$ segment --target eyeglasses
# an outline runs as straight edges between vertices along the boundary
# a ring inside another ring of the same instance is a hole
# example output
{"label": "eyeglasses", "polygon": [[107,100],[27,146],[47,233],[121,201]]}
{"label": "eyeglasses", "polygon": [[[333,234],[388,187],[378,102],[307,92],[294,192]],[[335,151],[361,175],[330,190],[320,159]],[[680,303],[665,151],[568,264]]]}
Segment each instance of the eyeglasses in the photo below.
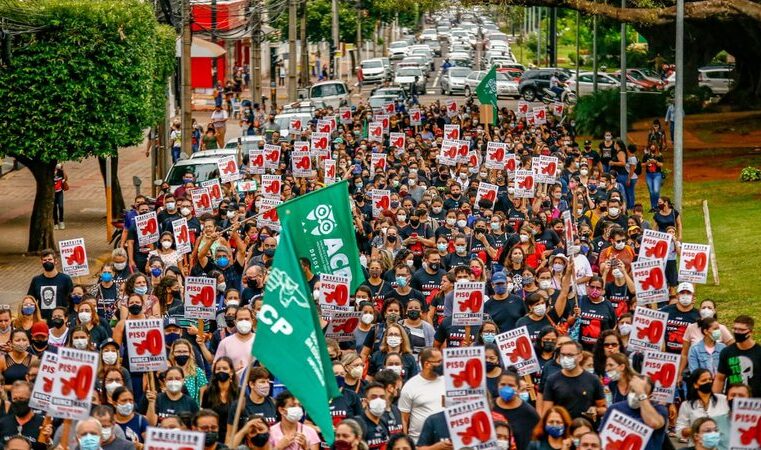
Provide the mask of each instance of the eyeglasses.
{"label": "eyeglasses", "polygon": [[605,348],[609,348],[618,347],[619,345],[620,344],[613,342],[615,343],[605,343],[603,344]]}
{"label": "eyeglasses", "polygon": [[560,356],[563,357],[575,357],[579,355],[575,353],[574,354],[560,353]]}
{"label": "eyeglasses", "polygon": [[620,240],[616,240],[613,242],[618,243],[626,242],[626,240],[624,239],[618,239]]}

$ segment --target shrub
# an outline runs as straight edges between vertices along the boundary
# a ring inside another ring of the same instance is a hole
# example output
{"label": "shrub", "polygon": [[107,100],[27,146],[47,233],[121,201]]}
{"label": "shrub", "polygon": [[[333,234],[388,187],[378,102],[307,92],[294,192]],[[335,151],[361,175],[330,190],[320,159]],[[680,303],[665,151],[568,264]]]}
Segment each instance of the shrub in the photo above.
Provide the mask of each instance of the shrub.
{"label": "shrub", "polygon": [[[619,122],[620,96],[618,89],[614,90],[601,90],[596,94],[591,94],[580,98],[575,108],[575,119],[579,133],[599,136],[606,130],[612,130],[620,134]],[[660,93],[629,93],[627,99],[627,117],[629,125],[637,120],[644,118],[663,115],[666,110],[666,96]]]}
{"label": "shrub", "polygon": [[761,181],[761,169],[754,167],[750,166],[742,169],[740,176],[740,180],[744,182],[752,182]]}

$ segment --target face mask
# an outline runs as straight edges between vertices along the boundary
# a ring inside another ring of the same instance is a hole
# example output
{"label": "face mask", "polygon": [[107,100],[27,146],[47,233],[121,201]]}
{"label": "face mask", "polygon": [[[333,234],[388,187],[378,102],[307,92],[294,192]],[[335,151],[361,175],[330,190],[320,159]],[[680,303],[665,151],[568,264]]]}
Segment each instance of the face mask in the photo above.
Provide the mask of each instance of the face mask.
{"label": "face mask", "polygon": [[124,263],[114,263],[114,267],[115,269],[120,271],[125,269],[127,265],[125,261]]}
{"label": "face mask", "polygon": [[712,330],[710,335],[712,340],[715,342],[717,342],[721,341],[722,334],[720,329],[714,329],[716,330]]}
{"label": "face mask", "polygon": [[24,417],[30,412],[30,408],[28,404],[28,400],[20,401],[11,401],[11,410],[16,417]]}
{"label": "face mask", "polygon": [[686,307],[692,304],[692,295],[688,294],[680,294],[678,298],[679,304]]}
{"label": "face mask", "polygon": [[410,219],[410,222],[409,222],[411,226],[416,227],[420,224],[420,220],[418,219]]}
{"label": "face mask", "polygon": [[107,283],[112,281],[113,279],[113,274],[109,272],[105,272],[101,274],[101,281]]}
{"label": "face mask", "polygon": [[500,285],[494,285],[493,287],[495,294],[499,295],[503,295],[507,293],[508,287],[507,289],[507,285],[503,284],[498,284]]}
{"label": "face mask", "polygon": [[576,362],[576,358],[574,357],[561,357],[560,360],[560,364],[562,368],[567,370],[571,370],[575,369],[577,363]]}
{"label": "face mask", "polygon": [[381,398],[375,398],[369,402],[368,407],[369,405],[369,410],[374,416],[379,417],[385,412],[386,407],[386,403],[385,399]]}
{"label": "face mask", "polygon": [[553,266],[552,267],[554,272],[558,273],[563,272],[564,268],[565,270],[565,265],[563,264],[553,264]]}
{"label": "face mask", "polygon": [[100,436],[93,434],[87,434],[79,438],[79,446],[81,450],[97,450],[100,446]]}
{"label": "face mask", "polygon": [[454,226],[457,222],[458,221],[454,218],[447,218],[446,221],[447,225],[452,226]]}
{"label": "face mask", "polygon": [[624,249],[626,244],[625,242],[617,242],[614,244],[614,248],[619,251]]}
{"label": "face mask", "polygon": [[448,247],[446,243],[438,243],[437,245],[437,249],[439,252],[443,252],[447,250],[447,246]]}
{"label": "face mask", "polygon": [[400,222],[404,222],[406,219],[406,215],[397,215],[397,220]]}
{"label": "face mask", "polygon": [[390,323],[394,323],[398,322],[399,318],[399,315],[396,313],[387,313],[386,316],[386,321]]}
{"label": "face mask", "polygon": [[217,284],[217,291],[220,292],[220,293],[225,291],[227,286],[226,287],[226,283],[222,282]]}
{"label": "face mask", "polygon": [[226,303],[227,306],[239,306],[240,302],[237,300],[231,300],[233,299],[229,300]]}
{"label": "face mask", "polygon": [[407,312],[407,317],[412,320],[417,320],[419,319],[421,315],[421,311],[415,310],[411,310]]}
{"label": "face mask", "polygon": [[614,217],[618,216],[618,215],[620,212],[619,208],[615,207],[610,207],[608,210],[608,212],[609,216]]}
{"label": "face mask", "polygon": [[500,450],[508,450],[510,446],[510,442],[507,440],[499,440],[499,439],[495,442],[497,442],[497,448]]}
{"label": "face mask", "polygon": [[229,265],[229,259],[225,256],[221,256],[223,257],[218,257],[216,260],[216,265],[221,268],[227,267],[228,263]]}
{"label": "face mask", "polygon": [[717,448],[720,443],[721,434],[717,431],[713,432],[706,432],[702,434],[702,440],[703,446],[710,449]]}
{"label": "face mask", "polygon": [[397,276],[396,278],[396,282],[399,287],[406,287],[407,285],[407,281],[406,277],[402,276]]}
{"label": "face mask", "polygon": [[621,373],[618,371],[616,370],[606,371],[606,376],[612,381],[617,381],[620,379]]}
{"label": "face mask", "polygon": [[395,348],[401,345],[403,339],[399,336],[389,336],[387,339],[387,345],[390,347]]}
{"label": "face mask", "polygon": [[218,432],[215,431],[205,432],[204,443],[206,447],[208,447],[212,446],[217,442],[218,438]]}
{"label": "face mask", "polygon": [[166,249],[170,249],[172,245],[172,242],[170,241],[162,241],[161,244],[162,248]]}
{"label": "face mask", "polygon": [[588,297],[592,299],[597,299],[601,297],[602,292],[600,289],[594,288],[590,288],[588,292]]}
{"label": "face mask", "polygon": [[741,343],[747,340],[751,336],[750,332],[743,334],[734,332],[733,334],[736,342]]}
{"label": "face mask", "polygon": [[134,288],[134,292],[139,295],[145,295],[148,291],[148,287],[146,286],[135,286]]}
{"label": "face mask", "polygon": [[178,366],[184,366],[189,360],[189,355],[176,355],[175,357],[175,361]]}
{"label": "face mask", "polygon": [[101,433],[101,438],[103,441],[107,441],[111,438],[112,434],[113,428],[102,428]]}
{"label": "face mask", "polygon": [[466,251],[466,246],[461,245],[457,245],[456,247],[455,245],[456,252],[459,254],[464,254]]}
{"label": "face mask", "polygon": [[462,219],[457,221],[457,225],[459,228],[463,228],[466,227],[467,223],[467,221]]}
{"label": "face mask", "polygon": [[22,314],[25,315],[32,315],[35,311],[35,306],[23,306],[22,309]]}
{"label": "face mask", "polygon": [[151,274],[153,277],[157,277],[161,276],[162,272],[162,269],[157,267],[153,267],[155,268],[151,268]]}
{"label": "face mask", "polygon": [[624,323],[619,325],[619,330],[620,334],[624,336],[628,336],[631,333],[632,329],[632,325],[628,323]]}
{"label": "face mask", "polygon": [[640,407],[640,401],[637,397],[637,396],[638,395],[633,392],[629,392],[627,396],[627,402],[630,408],[635,409],[639,409]]}
{"label": "face mask", "polygon": [[546,304],[542,304],[535,306],[533,309],[533,311],[536,316],[543,317],[546,313]]}
{"label": "face mask", "polygon": [[84,311],[78,313],[78,318],[81,323],[86,324],[90,323],[92,319],[92,314],[89,312],[84,312]]}
{"label": "face mask", "polygon": [[117,388],[121,386],[122,386],[122,384],[118,382],[113,382],[105,384],[106,390],[109,395],[110,396],[115,390]]}
{"label": "face mask", "polygon": [[508,386],[503,386],[503,387],[499,389],[499,395],[502,400],[506,402],[508,402],[512,400],[515,396],[516,392],[515,391],[512,387]]}
{"label": "face mask", "polygon": [[539,288],[543,290],[547,290],[551,288],[552,286],[552,281],[550,280],[546,280],[542,279],[544,280],[539,280]]}
{"label": "face mask", "polygon": [[565,429],[564,425],[546,425],[545,430],[549,436],[556,438],[562,437],[564,433]]}
{"label": "face mask", "polygon": [[51,271],[55,268],[55,264],[52,262],[43,262],[42,265],[45,271]]}
{"label": "face mask", "polygon": [[302,408],[298,406],[286,408],[286,416],[285,418],[291,422],[296,422],[300,421],[303,416],[303,412]]}
{"label": "face mask", "polygon": [[362,378],[362,377],[364,370],[363,366],[358,366],[360,367],[355,367],[350,370],[349,375],[353,378],[358,379]]}
{"label": "face mask", "polygon": [[700,309],[700,314],[701,318],[706,319],[704,318],[714,317],[715,313],[714,309],[709,308],[705,307]]}
{"label": "face mask", "polygon": [[170,380],[166,381],[166,386],[167,390],[171,393],[176,393],[180,392],[183,386],[183,381],[181,380]]}
{"label": "face mask", "polygon": [[87,349],[88,339],[84,338],[76,338],[78,339],[73,339],[72,342],[75,348],[81,350]]}
{"label": "face mask", "polygon": [[118,404],[116,405],[116,409],[117,413],[123,416],[128,416],[133,412],[134,404],[132,403],[127,403],[123,404]]}
{"label": "face mask", "polygon": [[614,278],[619,279],[623,278],[624,276],[624,272],[619,269],[614,269],[612,272]]}
{"label": "face mask", "polygon": [[128,310],[131,315],[139,315],[142,310],[142,305],[135,304],[128,306]]}
{"label": "face mask", "polygon": [[370,313],[366,313],[361,316],[361,321],[366,325],[368,325],[372,323],[374,319],[374,315]]}
{"label": "face mask", "polygon": [[549,353],[554,351],[556,346],[557,345],[553,342],[546,341],[548,342],[542,342],[542,350]]}
{"label": "face mask", "polygon": [[244,335],[250,333],[252,329],[252,322],[248,320],[241,320],[236,322],[236,328],[239,333]]}
{"label": "face mask", "polygon": [[387,241],[390,243],[395,243],[397,239],[397,236],[393,235],[389,235],[388,237],[387,235]]}
{"label": "face mask", "polygon": [[529,240],[529,236],[521,233],[520,238],[521,243],[527,243]]}
{"label": "face mask", "polygon": [[191,209],[187,207],[182,207],[180,210],[181,214],[184,216],[189,216],[191,213]]}
{"label": "face mask", "polygon": [[399,375],[401,375],[403,371],[403,367],[401,366],[386,366],[385,368],[386,370],[390,370],[395,373]]}
{"label": "face mask", "polygon": [[588,175],[588,169],[581,169],[580,172],[581,175],[584,176]]}

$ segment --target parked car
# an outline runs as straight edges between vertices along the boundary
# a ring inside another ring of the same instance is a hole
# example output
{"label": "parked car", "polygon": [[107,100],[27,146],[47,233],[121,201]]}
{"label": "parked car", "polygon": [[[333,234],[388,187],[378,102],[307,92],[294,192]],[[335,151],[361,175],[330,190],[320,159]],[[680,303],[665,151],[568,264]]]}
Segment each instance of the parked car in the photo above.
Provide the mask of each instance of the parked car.
{"label": "parked car", "polygon": [[[647,91],[654,91],[662,89],[664,85],[664,83],[660,81],[654,81],[648,78],[641,77],[638,73],[632,70],[628,69],[627,72],[627,84],[632,85],[638,86],[640,90]],[[620,80],[620,71],[616,71],[611,75],[615,78]]]}
{"label": "parked car", "polygon": [[440,85],[441,94],[448,95],[454,95],[455,92],[464,92],[465,88],[465,79],[472,71],[468,68],[464,67],[450,67],[446,73],[442,74],[439,81]]}
{"label": "parked car", "polygon": [[419,67],[407,66],[409,67],[404,67],[398,68],[393,82],[410,92],[412,84],[416,84],[416,90],[419,95],[426,93],[426,78]]}
{"label": "parked car", "polygon": [[302,124],[302,129],[306,129],[308,125],[314,114],[309,113],[299,112],[292,112],[290,113],[283,113],[275,116],[275,122],[279,130],[279,132],[282,138],[289,138],[289,133],[291,120],[296,119],[300,119]]}
{"label": "parked car", "polygon": [[402,101],[406,101],[408,98],[407,92],[403,88],[399,86],[390,86],[386,87],[379,88],[373,91],[371,95],[391,95],[395,96]]}
{"label": "parked car", "polygon": [[735,82],[732,76],[732,68],[727,66],[707,66],[699,68],[698,80],[699,86],[710,89],[712,95],[722,95],[727,94],[732,87],[734,87]]}
{"label": "parked car", "polygon": [[259,142],[264,140],[264,137],[261,135],[256,135],[252,136],[244,136],[236,138],[229,139],[226,143],[224,148],[229,150],[230,149],[236,149],[240,148],[243,153],[247,153],[249,149],[257,147]]}
{"label": "parked car", "polygon": [[534,69],[525,71],[522,76],[518,87],[520,96],[527,101],[532,101],[543,96],[544,89],[549,88],[550,80],[555,72],[559,72],[561,82],[567,80],[571,73],[567,69],[555,68],[542,68],[540,69]]}
{"label": "parked car", "polygon": [[[594,72],[580,72],[578,80],[578,92],[580,96],[591,94],[593,92],[595,75]],[[599,90],[618,89],[620,85],[620,81],[607,73],[597,72],[597,86]],[[575,75],[572,75],[566,82],[568,86],[571,90],[576,91],[576,85],[577,81]]]}
{"label": "parked car", "polygon": [[[516,99],[520,97],[518,89],[518,83],[512,79],[508,77],[505,73],[497,72],[496,77],[497,96],[510,96]],[[473,92],[474,94],[477,87],[489,71],[484,70],[482,71],[473,71],[466,77],[464,91],[466,96],[470,96]]]}
{"label": "parked car", "polygon": [[401,67],[415,66],[420,68],[426,78],[428,77],[431,71],[430,64],[425,56],[415,55],[417,56],[407,56],[401,61],[397,64],[397,69]]}
{"label": "parked car", "polygon": [[373,59],[363,60],[361,63],[362,74],[364,83],[381,83],[387,79],[386,69],[381,58],[375,58]]}
{"label": "parked car", "polygon": [[219,156],[212,156],[212,157],[181,159],[174,163],[165,176],[164,180],[170,187],[170,191],[173,192],[183,184],[183,176],[187,173],[192,173],[197,183],[214,179],[219,177],[219,172],[217,162],[221,157]]}
{"label": "parked car", "polygon": [[427,45],[432,50],[434,55],[440,57],[441,55],[441,45],[438,39],[436,40],[429,40],[427,39],[422,41],[422,45]]}
{"label": "parked car", "polygon": [[351,106],[350,95],[351,90],[344,81],[333,80],[316,83],[309,88],[309,99],[321,101],[335,109],[344,106]]}
{"label": "parked car", "polygon": [[377,94],[377,93],[368,98],[368,103],[373,110],[379,109],[388,103],[394,102],[398,99],[398,95],[388,94],[383,94],[385,93]]}
{"label": "parked car", "polygon": [[388,50],[388,57],[392,60],[398,60],[402,59],[407,55],[409,44],[407,41],[395,41],[390,44]]}

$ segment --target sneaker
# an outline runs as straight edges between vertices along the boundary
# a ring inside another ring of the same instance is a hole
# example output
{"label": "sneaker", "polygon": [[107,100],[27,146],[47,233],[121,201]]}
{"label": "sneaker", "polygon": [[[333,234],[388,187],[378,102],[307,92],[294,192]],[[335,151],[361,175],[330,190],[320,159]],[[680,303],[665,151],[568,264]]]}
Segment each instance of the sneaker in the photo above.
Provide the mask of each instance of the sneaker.
{"label": "sneaker", "polygon": [[63,230],[65,229],[65,224],[66,223],[62,222],[60,224],[60,229]]}
{"label": "sneaker", "polygon": [[54,227],[55,230],[59,230],[59,225],[57,224],[55,224]]}

